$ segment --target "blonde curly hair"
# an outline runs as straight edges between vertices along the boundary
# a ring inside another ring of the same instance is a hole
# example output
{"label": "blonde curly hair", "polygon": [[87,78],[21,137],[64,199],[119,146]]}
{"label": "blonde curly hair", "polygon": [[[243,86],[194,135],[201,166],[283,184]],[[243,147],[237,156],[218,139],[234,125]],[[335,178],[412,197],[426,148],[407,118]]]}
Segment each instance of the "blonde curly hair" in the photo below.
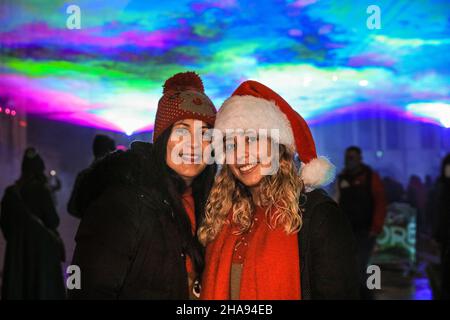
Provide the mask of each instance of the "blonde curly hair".
{"label": "blonde curly hair", "polygon": [[[206,204],[205,218],[198,231],[198,236],[201,243],[206,246],[210,242],[214,240],[227,220],[230,209],[232,209],[232,223],[237,226],[237,234],[242,234],[250,229],[252,222],[252,217],[255,207],[250,193],[247,188],[234,177],[228,166],[224,165],[216,177]],[[286,233],[291,234],[299,231],[302,223],[301,209],[299,205],[299,199],[304,187],[303,183],[298,175],[294,160],[294,154],[283,145],[279,145],[280,151],[280,165],[276,174],[265,176],[261,182],[261,206],[266,208],[266,222],[272,229],[282,225]]]}

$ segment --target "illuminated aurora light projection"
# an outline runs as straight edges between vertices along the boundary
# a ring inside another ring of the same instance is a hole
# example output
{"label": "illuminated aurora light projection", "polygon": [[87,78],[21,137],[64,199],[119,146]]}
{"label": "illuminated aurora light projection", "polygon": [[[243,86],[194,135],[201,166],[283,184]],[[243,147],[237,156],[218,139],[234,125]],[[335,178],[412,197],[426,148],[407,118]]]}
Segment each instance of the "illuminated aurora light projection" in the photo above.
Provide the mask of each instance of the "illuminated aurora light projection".
{"label": "illuminated aurora light projection", "polygon": [[[248,1],[228,0],[206,1],[165,1],[81,0],[77,1],[3,0],[0,5],[0,40],[1,46],[0,97],[5,104],[42,117],[128,133],[151,129],[163,81],[176,72],[190,70],[198,71],[204,79],[206,90],[218,107],[242,80],[255,79],[273,88],[289,101],[302,115],[313,123],[325,118],[331,111],[352,112],[361,105],[389,109],[405,116],[450,127],[450,1],[391,0],[387,1],[330,1],[308,0],[284,1]],[[81,30],[69,30],[66,26],[67,6],[77,4],[81,10]],[[375,2],[381,8],[381,29],[369,30],[366,25],[368,6]]]}

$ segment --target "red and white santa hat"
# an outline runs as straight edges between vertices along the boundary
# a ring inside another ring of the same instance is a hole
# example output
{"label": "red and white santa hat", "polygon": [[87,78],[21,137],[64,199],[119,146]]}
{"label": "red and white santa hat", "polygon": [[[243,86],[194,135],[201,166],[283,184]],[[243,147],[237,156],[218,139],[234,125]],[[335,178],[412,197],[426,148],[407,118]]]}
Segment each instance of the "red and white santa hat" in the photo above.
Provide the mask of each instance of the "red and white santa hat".
{"label": "red and white santa hat", "polygon": [[335,176],[335,166],[326,158],[317,156],[315,144],[310,130],[306,122],[284,99],[271,89],[256,81],[249,80],[242,83],[234,92],[230,98],[225,101],[216,116],[215,127],[225,133],[227,129],[254,129],[252,130],[267,129],[269,133],[271,129],[279,129],[279,143],[284,145],[292,151],[297,152],[303,165],[300,169],[300,175],[306,187],[311,188],[315,188],[327,185],[333,181]]}

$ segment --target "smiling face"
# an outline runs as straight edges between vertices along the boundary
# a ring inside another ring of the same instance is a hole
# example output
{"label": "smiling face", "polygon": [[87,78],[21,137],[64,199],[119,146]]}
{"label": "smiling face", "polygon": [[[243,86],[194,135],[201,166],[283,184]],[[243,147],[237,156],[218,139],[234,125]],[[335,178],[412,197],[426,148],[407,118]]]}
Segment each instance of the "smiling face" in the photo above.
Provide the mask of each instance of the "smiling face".
{"label": "smiling face", "polygon": [[167,143],[166,154],[166,164],[179,175],[185,182],[189,186],[196,177],[201,174],[207,165],[206,160],[203,156],[205,148],[211,143],[202,138],[208,129],[207,123],[194,119],[184,119],[179,121],[175,122],[171,130],[171,135]]}
{"label": "smiling face", "polygon": [[227,164],[233,175],[237,179],[247,187],[252,188],[259,186],[264,177],[266,176],[269,169],[272,168],[273,148],[270,138],[266,137],[259,137],[255,135],[251,136],[239,136],[232,139],[228,139],[225,143],[227,158]]}

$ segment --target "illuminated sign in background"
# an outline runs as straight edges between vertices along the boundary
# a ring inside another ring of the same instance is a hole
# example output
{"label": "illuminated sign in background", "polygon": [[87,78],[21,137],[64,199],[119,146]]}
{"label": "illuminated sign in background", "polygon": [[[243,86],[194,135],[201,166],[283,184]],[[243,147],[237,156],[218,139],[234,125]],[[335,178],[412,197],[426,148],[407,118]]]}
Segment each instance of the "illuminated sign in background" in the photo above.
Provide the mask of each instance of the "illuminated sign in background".
{"label": "illuminated sign in background", "polygon": [[[195,70],[203,77],[207,93],[219,107],[240,82],[246,79],[258,80],[278,91],[308,120],[314,121],[334,111],[349,112],[366,103],[380,109],[388,109],[406,117],[450,127],[450,33],[450,1],[391,0],[377,1],[325,1],[307,0],[285,1],[248,1],[228,0],[206,1],[167,1],[81,0],[77,1],[5,0],[0,5],[0,60],[0,107],[10,107],[48,118],[129,133],[151,129],[164,80],[178,71]],[[375,3],[380,9],[380,29],[370,29],[366,23],[370,16],[366,8]],[[80,29],[68,29],[72,11],[66,10],[72,4],[79,8]]]}
{"label": "illuminated sign in background", "polygon": [[383,228],[383,232],[377,237],[377,248],[374,260],[378,263],[398,264],[402,263],[412,268],[416,261],[416,218],[417,210],[406,203],[393,203],[388,206],[388,211]]}

